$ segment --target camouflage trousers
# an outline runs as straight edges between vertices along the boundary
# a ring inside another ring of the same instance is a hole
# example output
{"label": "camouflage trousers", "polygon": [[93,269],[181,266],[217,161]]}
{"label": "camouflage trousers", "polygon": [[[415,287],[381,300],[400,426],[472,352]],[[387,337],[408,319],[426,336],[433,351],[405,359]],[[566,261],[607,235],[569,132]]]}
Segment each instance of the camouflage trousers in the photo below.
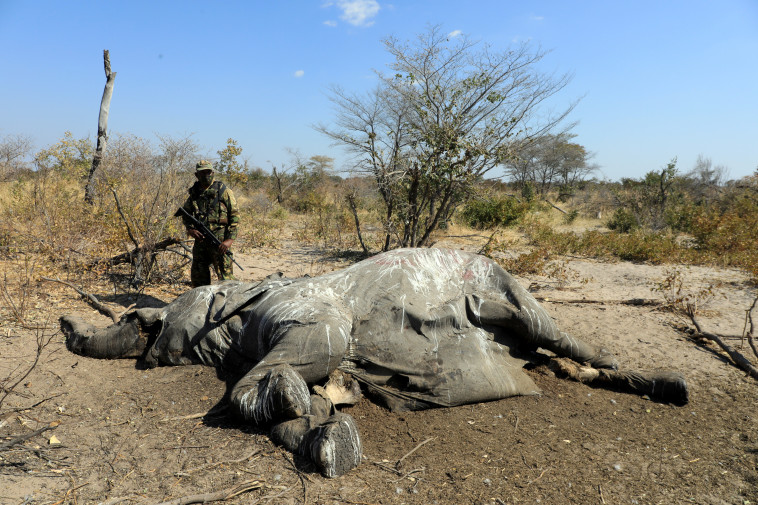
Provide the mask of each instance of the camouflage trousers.
{"label": "camouflage trousers", "polygon": [[211,279],[210,268],[213,268],[219,281],[226,280],[235,280],[233,273],[232,255],[228,254],[222,255],[219,251],[217,246],[206,240],[195,240],[193,248],[193,259],[190,272],[192,286],[195,287],[211,284]]}

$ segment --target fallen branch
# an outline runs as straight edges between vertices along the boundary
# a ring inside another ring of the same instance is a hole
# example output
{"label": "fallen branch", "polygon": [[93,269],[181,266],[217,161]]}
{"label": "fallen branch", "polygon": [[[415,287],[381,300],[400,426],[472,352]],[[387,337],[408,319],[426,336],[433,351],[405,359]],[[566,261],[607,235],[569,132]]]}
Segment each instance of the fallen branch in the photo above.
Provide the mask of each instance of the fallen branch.
{"label": "fallen branch", "polygon": [[746,312],[746,317],[749,323],[749,329],[746,334],[749,344],[753,351],[754,355],[758,358],[758,350],[755,343],[753,338],[754,328],[752,316],[752,312],[755,308],[758,303],[758,297],[756,297],[753,302],[750,308]]}
{"label": "fallen branch", "polygon": [[703,330],[695,317],[694,309],[688,307],[686,312],[696,329],[697,335],[715,343],[728,355],[736,366],[746,372],[751,377],[758,380],[758,369],[742,354],[724,342],[720,336]]}
{"label": "fallen branch", "polygon": [[6,450],[16,445],[34,437],[47,431],[54,429],[59,425],[56,424],[52,424],[36,430],[30,433],[16,437],[10,440],[0,444],[0,451]]}
{"label": "fallen branch", "polygon": [[249,491],[262,488],[263,484],[257,480],[248,480],[236,486],[215,492],[201,494],[191,495],[169,501],[159,503],[158,505],[185,505],[197,503],[204,503],[216,501],[225,501]]}
{"label": "fallen branch", "polygon": [[638,298],[623,300],[605,300],[583,299],[567,299],[561,300],[544,297],[534,297],[537,301],[561,304],[593,304],[616,305],[645,306],[658,306],[663,305],[663,302],[658,300]]}
{"label": "fallen branch", "polygon": [[94,263],[93,266],[101,263],[107,262],[113,265],[117,265],[126,263],[130,264],[134,264],[137,258],[143,257],[148,250],[152,254],[162,250],[167,250],[168,247],[182,243],[181,239],[171,237],[162,240],[154,245],[153,247],[139,246],[132,250],[112,257],[106,260],[99,260]]}
{"label": "fallen branch", "polygon": [[100,302],[95,295],[85,292],[73,284],[71,283],[57,278],[41,277],[42,280],[61,283],[75,290],[78,294],[84,298],[97,310],[103,314],[108,316],[112,319],[114,323],[119,321],[122,316],[134,307],[134,303],[119,314],[109,307]]}
{"label": "fallen branch", "polygon": [[544,201],[550,205],[550,206],[559,211],[565,215],[568,215],[568,213],[564,210],[560,208],[551,202],[546,198],[543,198],[543,202]]}

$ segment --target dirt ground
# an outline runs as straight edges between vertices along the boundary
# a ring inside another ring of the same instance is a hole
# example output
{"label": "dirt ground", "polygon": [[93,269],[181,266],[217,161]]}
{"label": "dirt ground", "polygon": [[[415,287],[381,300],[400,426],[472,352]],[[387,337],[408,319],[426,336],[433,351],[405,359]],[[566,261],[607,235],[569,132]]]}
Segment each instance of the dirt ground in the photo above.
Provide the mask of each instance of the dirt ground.
{"label": "dirt ground", "polygon": [[[636,298],[661,298],[650,289],[666,276],[671,267],[565,258],[563,282],[547,277],[519,278],[542,302],[562,329],[616,353],[624,369],[675,369],[684,373],[690,385],[690,404],[679,407],[624,393],[593,388],[530,370],[544,394],[454,408],[393,414],[365,399],[346,410],[357,420],[364,446],[364,464],[340,478],[326,480],[306,461],[274,445],[261,430],[240,423],[225,412],[220,401],[226,388],[212,369],[194,366],[140,370],[132,360],[105,361],[69,354],[54,323],[62,313],[77,313],[105,326],[110,322],[64,285],[44,282],[42,294],[28,302],[31,309],[50,321],[50,330],[27,330],[13,323],[4,306],[0,342],[0,378],[28,366],[35,357],[36,335],[53,336],[38,365],[4,401],[0,423],[0,504],[23,504],[158,503],[223,490],[248,482],[252,488],[222,503],[415,504],[758,504],[758,383],[730,364],[714,346],[694,341],[677,329],[683,320],[658,306],[617,303]],[[704,307],[701,322],[705,330],[725,335],[729,344],[739,348],[747,308],[755,295],[739,271],[696,267],[680,269],[693,290],[720,282],[719,296]],[[258,280],[277,270],[291,276],[320,274],[349,264],[344,260],[326,258],[315,249],[285,243],[281,248],[236,254],[245,270],[237,275],[244,280]],[[115,296],[105,283],[93,294],[121,309],[131,302]],[[151,291],[150,303],[168,303],[187,286],[171,291]],[[476,239],[456,238],[436,244],[477,250]],[[7,449],[2,445],[52,424],[56,426]],[[5,269],[19,263],[4,262]]]}

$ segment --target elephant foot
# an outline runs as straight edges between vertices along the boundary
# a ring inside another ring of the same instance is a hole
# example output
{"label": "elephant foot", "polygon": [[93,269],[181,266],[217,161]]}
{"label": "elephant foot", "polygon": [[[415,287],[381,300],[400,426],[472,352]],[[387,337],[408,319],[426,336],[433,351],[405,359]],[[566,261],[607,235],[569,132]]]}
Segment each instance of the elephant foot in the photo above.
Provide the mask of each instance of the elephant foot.
{"label": "elephant foot", "polygon": [[308,432],[315,428],[320,424],[315,416],[307,415],[302,417],[282,422],[274,426],[270,433],[270,437],[273,442],[282,446],[291,452],[295,453],[299,453],[304,439]]}
{"label": "elephant foot", "polygon": [[291,452],[302,453],[303,442],[308,432],[316,428],[327,420],[331,414],[336,413],[331,401],[317,395],[311,395],[311,403],[310,414],[277,424],[271,429],[270,436],[272,441],[284,447]]}
{"label": "elephant foot", "polygon": [[307,385],[303,378],[294,369],[287,365],[280,365],[270,370],[262,401],[264,406],[263,418],[269,420],[282,420],[295,419],[310,413],[311,404],[310,393]]}
{"label": "elephant foot", "polygon": [[340,476],[359,465],[362,457],[362,447],[357,427],[354,420],[349,414],[338,413],[328,418],[324,423],[308,432],[303,442],[305,455],[309,455],[321,473],[326,477],[331,478]]}
{"label": "elephant foot", "polygon": [[618,370],[618,362],[614,355],[604,349],[600,349],[597,355],[587,362],[594,368],[599,369]]}

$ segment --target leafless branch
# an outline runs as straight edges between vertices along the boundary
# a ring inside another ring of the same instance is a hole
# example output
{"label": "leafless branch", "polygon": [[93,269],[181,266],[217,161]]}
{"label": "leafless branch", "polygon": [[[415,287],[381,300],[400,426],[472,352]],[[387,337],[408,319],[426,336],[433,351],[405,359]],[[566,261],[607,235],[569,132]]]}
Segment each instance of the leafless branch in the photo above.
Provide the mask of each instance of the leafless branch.
{"label": "leafless branch", "polygon": [[[38,330],[35,356],[33,362],[16,378],[11,374],[0,381],[2,394],[0,394],[0,408],[5,400],[14,390],[22,382],[26,379],[37,366],[43,351],[50,342],[54,334],[46,336],[44,332]],[[11,383],[8,387],[5,385]]]}
{"label": "leafless branch", "polygon": [[129,223],[126,217],[123,212],[118,195],[115,188],[111,187],[110,189],[113,195],[116,204],[117,210],[123,221],[125,225],[128,236],[135,246],[138,250],[141,246],[134,236]]}
{"label": "leafless branch", "polygon": [[[735,365],[746,372],[751,378],[758,379],[758,369],[742,354],[724,342],[720,336],[712,333],[703,331],[695,316],[695,309],[689,306],[686,312],[695,327],[698,335],[717,344],[723,351],[725,351]],[[755,347],[753,349],[755,353]]]}
{"label": "leafless branch", "polygon": [[85,292],[71,283],[57,278],[41,277],[42,280],[61,283],[75,290],[78,294],[84,298],[97,310],[103,314],[109,316],[114,322],[118,322],[124,314],[133,308],[133,304],[120,313],[116,313],[116,311],[99,301],[95,295]]}

